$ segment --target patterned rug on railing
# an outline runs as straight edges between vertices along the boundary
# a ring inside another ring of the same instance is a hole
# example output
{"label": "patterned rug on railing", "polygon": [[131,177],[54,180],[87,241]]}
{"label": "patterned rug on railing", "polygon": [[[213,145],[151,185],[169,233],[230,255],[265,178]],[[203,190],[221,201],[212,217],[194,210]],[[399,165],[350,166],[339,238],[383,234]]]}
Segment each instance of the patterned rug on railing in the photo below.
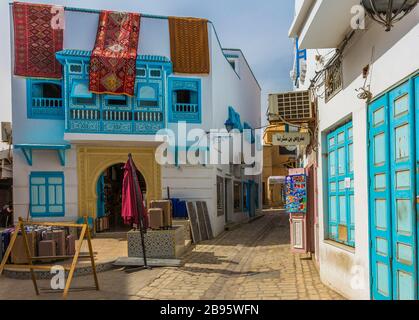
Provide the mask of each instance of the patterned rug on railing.
{"label": "patterned rug on railing", "polygon": [[62,78],[62,67],[55,57],[55,53],[63,49],[64,7],[48,5],[33,4],[14,2],[13,6],[15,61],[14,73],[19,76],[43,78]]}
{"label": "patterned rug on railing", "polygon": [[98,28],[95,46],[91,56],[90,67],[90,77],[89,90],[96,93],[123,94],[133,96],[136,72],[136,62],[140,28],[140,14],[102,11],[100,15]]}

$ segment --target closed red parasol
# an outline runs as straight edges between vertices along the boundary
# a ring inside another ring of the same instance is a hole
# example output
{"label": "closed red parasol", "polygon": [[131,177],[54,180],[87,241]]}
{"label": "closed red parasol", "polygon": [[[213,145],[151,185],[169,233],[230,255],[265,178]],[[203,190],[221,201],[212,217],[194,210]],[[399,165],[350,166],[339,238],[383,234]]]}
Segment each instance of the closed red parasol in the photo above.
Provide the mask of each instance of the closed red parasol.
{"label": "closed red parasol", "polygon": [[141,242],[143,253],[144,267],[147,268],[146,252],[145,247],[144,235],[149,225],[147,212],[144,205],[141,191],[137,174],[137,170],[130,154],[128,156],[128,160],[124,167],[124,174],[122,196],[122,207],[121,214],[125,224],[135,224],[137,225],[141,235]]}

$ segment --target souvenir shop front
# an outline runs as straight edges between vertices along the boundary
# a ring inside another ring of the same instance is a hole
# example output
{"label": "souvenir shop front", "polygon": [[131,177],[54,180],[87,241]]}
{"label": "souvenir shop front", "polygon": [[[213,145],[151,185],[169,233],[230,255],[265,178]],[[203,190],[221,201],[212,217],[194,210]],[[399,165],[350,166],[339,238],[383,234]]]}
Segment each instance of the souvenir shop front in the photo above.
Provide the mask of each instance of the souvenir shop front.
{"label": "souvenir shop front", "polygon": [[307,253],[314,254],[317,262],[317,258],[318,247],[317,243],[318,235],[317,207],[315,199],[316,187],[316,174],[315,165],[311,165],[304,169],[293,169],[289,170],[289,176],[286,177],[285,184],[286,210],[290,218],[291,248],[292,252],[299,253]]}
{"label": "souvenir shop front", "polygon": [[[124,163],[119,163],[109,167],[103,171],[98,180],[97,185],[97,195],[98,197],[97,204],[96,233],[115,232],[125,232],[130,230],[130,226],[124,224],[121,216],[122,194],[122,190],[124,174]],[[139,180],[140,188],[146,207],[147,205],[147,198],[146,200],[147,187],[144,176],[137,169],[137,175]]]}

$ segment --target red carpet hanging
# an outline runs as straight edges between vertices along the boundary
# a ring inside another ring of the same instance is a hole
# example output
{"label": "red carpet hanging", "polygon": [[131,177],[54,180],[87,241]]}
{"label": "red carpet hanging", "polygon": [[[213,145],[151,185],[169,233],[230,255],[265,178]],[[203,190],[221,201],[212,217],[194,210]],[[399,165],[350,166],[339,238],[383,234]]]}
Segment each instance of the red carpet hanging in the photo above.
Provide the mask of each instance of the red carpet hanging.
{"label": "red carpet hanging", "polygon": [[100,15],[98,28],[95,46],[91,56],[90,67],[90,77],[89,90],[96,93],[123,94],[133,96],[136,72],[136,62],[140,28],[140,15],[132,13],[123,13],[106,11],[102,11]]}
{"label": "red carpet hanging", "polygon": [[63,49],[64,9],[63,7],[49,5],[33,4],[13,2],[14,39],[15,67],[14,73],[19,76],[43,78],[62,78],[62,67],[55,57],[55,53]]}

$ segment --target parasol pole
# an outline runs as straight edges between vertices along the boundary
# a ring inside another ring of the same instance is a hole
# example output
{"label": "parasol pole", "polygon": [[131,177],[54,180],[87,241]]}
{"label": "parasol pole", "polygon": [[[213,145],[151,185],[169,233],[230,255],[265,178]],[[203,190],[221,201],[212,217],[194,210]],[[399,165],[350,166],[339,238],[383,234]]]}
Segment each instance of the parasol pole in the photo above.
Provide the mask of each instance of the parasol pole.
{"label": "parasol pole", "polygon": [[143,255],[144,264],[144,268],[148,268],[146,256],[146,251],[144,238],[143,219],[145,215],[143,211],[143,207],[140,200],[141,200],[139,186],[138,178],[135,167],[134,162],[133,162],[131,153],[127,155],[130,163],[132,174],[134,181],[134,188],[137,205],[137,210],[139,214],[138,221],[139,221],[139,225]]}

